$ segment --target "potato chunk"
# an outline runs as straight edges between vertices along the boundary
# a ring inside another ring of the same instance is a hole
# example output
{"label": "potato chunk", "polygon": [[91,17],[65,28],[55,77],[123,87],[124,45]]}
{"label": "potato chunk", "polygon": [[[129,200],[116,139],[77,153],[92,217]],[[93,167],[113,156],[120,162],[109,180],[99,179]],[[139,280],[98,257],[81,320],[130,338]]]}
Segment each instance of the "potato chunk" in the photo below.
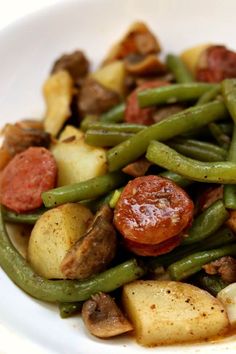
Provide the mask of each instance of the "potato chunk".
{"label": "potato chunk", "polygon": [[44,125],[45,131],[49,133],[53,136],[57,135],[70,115],[71,114],[70,107],[72,99],[73,93],[73,81],[71,77],[68,72],[64,71],[59,71],[48,78],[44,85],[43,90],[47,108],[46,113],[44,120]]}
{"label": "potato chunk", "polygon": [[59,141],[51,146],[51,151],[56,161],[58,169],[58,186],[66,185],[80,182],[105,174],[107,169],[106,158],[106,153],[104,149],[91,146],[84,142],[84,136],[82,132],[75,128],[68,125],[65,130],[61,134]]}
{"label": "potato chunk", "polygon": [[210,45],[211,44],[202,44],[188,49],[182,52],[181,57],[181,58],[193,75],[195,75],[196,69],[199,59],[201,55]]}
{"label": "potato chunk", "polygon": [[144,346],[167,345],[171,344],[202,340],[224,333],[228,328],[229,324],[225,309],[220,302],[208,293],[192,285],[170,281],[136,281],[124,286],[123,295],[123,303],[129,318],[134,326],[137,341]]}
{"label": "potato chunk", "polygon": [[236,283],[232,283],[223,289],[218,293],[217,297],[224,305],[226,309],[229,319],[230,322],[233,327],[236,328]]}
{"label": "potato chunk", "polygon": [[99,83],[106,88],[117,93],[122,96],[124,94],[125,80],[125,66],[123,62],[121,61],[115,61],[99,69],[90,75],[93,78]]}
{"label": "potato chunk", "polygon": [[36,223],[32,231],[29,242],[28,253],[28,259],[34,270],[40,275],[46,278],[52,278],[61,279],[65,278],[60,269],[61,262],[72,245],[80,238],[81,238],[86,231],[89,223],[93,216],[89,209],[79,204],[68,203],[48,211],[43,214]]}

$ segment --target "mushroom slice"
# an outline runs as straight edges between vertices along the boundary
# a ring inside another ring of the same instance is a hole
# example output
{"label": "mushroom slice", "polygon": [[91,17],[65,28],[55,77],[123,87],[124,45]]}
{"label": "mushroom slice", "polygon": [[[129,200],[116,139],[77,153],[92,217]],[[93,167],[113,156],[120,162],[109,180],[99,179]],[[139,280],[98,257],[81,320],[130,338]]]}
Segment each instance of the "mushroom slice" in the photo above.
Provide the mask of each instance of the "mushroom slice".
{"label": "mushroom slice", "polygon": [[117,43],[112,47],[105,60],[104,63],[105,64],[112,61],[122,59],[126,57],[131,54],[138,54],[145,55],[153,53],[159,53],[161,49],[160,50],[160,45],[158,41],[146,25],[145,23],[141,22],[135,22],[130,28],[126,35],[122,39],[122,40]]}
{"label": "mushroom slice", "polygon": [[112,337],[129,331],[133,330],[131,323],[127,320],[112,298],[108,294],[100,293],[95,295],[89,300],[84,303],[82,309],[82,317],[85,324],[90,333],[97,337],[104,338]]}
{"label": "mushroom slice", "polygon": [[161,107],[158,107],[158,108],[154,114],[153,117],[154,122],[156,123],[161,121],[169,117],[170,116],[180,112],[184,110],[184,107],[178,104],[169,104],[169,105]]}
{"label": "mushroom slice", "polygon": [[217,274],[221,276],[222,280],[228,283],[235,283],[236,281],[236,259],[230,256],[224,256],[214,261],[204,265],[202,268],[204,269],[206,273],[212,275]]}
{"label": "mushroom slice", "polygon": [[3,143],[0,149],[0,172],[5,167],[15,154],[19,153],[25,150],[29,147],[34,146],[42,146],[47,147],[50,143],[50,134],[46,133],[43,129],[43,125],[41,121],[26,120],[22,120],[13,124],[6,124],[0,133],[2,134],[3,138]]}
{"label": "mushroom slice", "polygon": [[102,85],[92,78],[87,78],[82,85],[80,93],[78,97],[78,106],[79,110],[84,114],[100,114],[108,110],[120,102],[120,96],[114,91],[108,89]]}
{"label": "mushroom slice", "polygon": [[14,123],[16,124],[8,124],[4,127],[3,132],[4,139],[3,146],[12,156],[25,150],[29,147],[34,146],[39,146],[48,147],[50,143],[50,135],[41,128],[40,127],[40,123],[33,125],[30,120],[29,122],[25,121]]}
{"label": "mushroom slice", "polygon": [[114,257],[116,252],[116,244],[117,246],[116,233],[112,221],[113,214],[111,209],[105,204],[95,216],[95,219],[85,235],[81,238],[73,245],[64,258],[61,264],[61,271],[68,279],[85,279],[104,270]]}
{"label": "mushroom slice", "polygon": [[82,51],[78,50],[77,50],[72,53],[63,55],[58,59],[55,62],[52,69],[51,74],[64,70],[68,72],[71,76],[74,82],[77,83],[80,79],[85,77],[88,74],[89,70],[89,62],[85,55]]}
{"label": "mushroom slice", "polygon": [[158,59],[156,55],[152,54],[146,56],[138,55],[134,55],[136,54],[132,55],[129,55],[125,60],[125,67],[126,69],[130,74],[144,76],[142,75],[163,74],[166,72],[166,68],[164,64]]}
{"label": "mushroom slice", "polygon": [[144,176],[151,165],[151,163],[145,158],[141,158],[136,161],[132,163],[129,164],[122,169],[123,172],[131,176],[136,177]]}

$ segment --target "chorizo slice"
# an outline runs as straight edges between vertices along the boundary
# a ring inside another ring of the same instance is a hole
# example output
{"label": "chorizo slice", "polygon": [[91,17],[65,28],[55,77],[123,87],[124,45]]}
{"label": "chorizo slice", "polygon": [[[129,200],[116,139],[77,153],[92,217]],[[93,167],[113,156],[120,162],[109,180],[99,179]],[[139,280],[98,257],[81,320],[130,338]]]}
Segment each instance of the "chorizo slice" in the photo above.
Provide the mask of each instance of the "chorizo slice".
{"label": "chorizo slice", "polygon": [[151,124],[155,123],[153,116],[154,116],[155,108],[153,107],[144,108],[140,108],[138,103],[137,94],[140,91],[151,88],[155,88],[168,85],[169,83],[165,81],[157,80],[153,81],[151,81],[141,84],[138,88],[133,91],[127,99],[126,105],[125,116],[124,118],[125,122],[131,123],[135,123],[147,125],[151,125]]}
{"label": "chorizo slice", "polygon": [[180,234],[158,244],[144,244],[132,241],[131,241],[127,239],[124,243],[127,249],[136,254],[142,256],[156,256],[168,253],[178,246],[181,242],[182,240],[182,236],[181,238]]}
{"label": "chorizo slice", "polygon": [[16,155],[8,164],[2,172],[0,184],[0,202],[6,207],[19,213],[29,211],[37,208],[42,205],[42,200],[41,196],[42,192],[46,191],[54,187],[56,183],[57,171],[56,163],[50,151],[42,147],[31,147],[23,152]]}
{"label": "chorizo slice", "polygon": [[115,208],[114,223],[116,227],[125,239],[142,244],[155,245],[167,240],[182,233],[186,228],[190,226],[193,216],[194,205],[192,201],[184,190],[170,180],[154,175],[150,175],[136,178],[128,183],[124,189]]}
{"label": "chorizo slice", "polygon": [[219,82],[227,78],[236,78],[236,52],[234,52],[221,45],[215,45],[209,47],[201,54],[196,70],[196,79],[199,81],[210,82],[214,83]]}

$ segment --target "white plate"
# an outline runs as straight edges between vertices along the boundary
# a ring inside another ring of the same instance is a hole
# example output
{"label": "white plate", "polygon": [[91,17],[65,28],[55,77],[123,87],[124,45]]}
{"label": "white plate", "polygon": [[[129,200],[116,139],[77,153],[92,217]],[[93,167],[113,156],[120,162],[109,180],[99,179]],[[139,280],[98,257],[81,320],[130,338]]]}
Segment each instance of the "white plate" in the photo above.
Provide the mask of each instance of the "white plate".
{"label": "white plate", "polygon": [[[235,20],[236,4],[234,0],[200,0],[196,1],[186,0],[85,0],[83,1],[68,1],[48,8],[18,22],[0,33],[0,51],[1,55],[0,68],[0,126],[9,121],[15,121],[21,118],[30,117],[39,117],[43,112],[44,106],[41,94],[41,86],[47,76],[53,62],[62,52],[69,52],[77,48],[83,49],[94,64],[98,63],[103,57],[109,47],[127,28],[131,22],[138,19],[146,21],[158,36],[165,51],[178,52],[187,47],[202,42],[209,42],[224,43],[235,48]],[[148,349],[138,346],[132,339],[122,338],[106,341],[99,340],[92,337],[87,333],[79,319],[60,320],[56,307],[42,303],[31,298],[22,292],[8,279],[4,273],[0,271],[0,352],[8,354],[22,353],[93,354],[107,354],[138,353],[145,354],[149,352],[168,353],[235,353],[236,348],[235,339],[228,339],[223,342],[211,344]]]}

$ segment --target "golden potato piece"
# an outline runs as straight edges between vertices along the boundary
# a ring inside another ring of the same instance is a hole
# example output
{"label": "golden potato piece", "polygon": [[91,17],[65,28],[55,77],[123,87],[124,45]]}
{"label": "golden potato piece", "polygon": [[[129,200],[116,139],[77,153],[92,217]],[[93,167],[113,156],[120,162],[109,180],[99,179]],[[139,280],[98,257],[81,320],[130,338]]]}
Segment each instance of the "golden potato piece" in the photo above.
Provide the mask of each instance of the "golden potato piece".
{"label": "golden potato piece", "polygon": [[91,146],[85,143],[83,133],[79,130],[68,125],[62,133],[61,132],[60,140],[51,146],[51,151],[56,161],[58,169],[58,186],[66,185],[80,182],[105,174],[107,170],[106,157],[106,153],[105,149]]}
{"label": "golden potato piece", "polygon": [[44,85],[43,90],[44,95],[46,104],[46,114],[44,120],[44,125],[45,131],[49,133],[55,137],[59,132],[70,115],[71,113],[70,107],[72,99],[73,93],[73,81],[68,72],[64,71],[59,71],[48,78]]}
{"label": "golden potato piece", "polygon": [[193,75],[195,75],[196,69],[199,59],[201,55],[211,44],[207,43],[209,44],[204,44],[198,45],[194,47],[188,49],[182,52],[180,56],[183,61]]}
{"label": "golden potato piece", "polygon": [[122,96],[124,94],[125,80],[125,73],[126,75],[124,62],[120,61],[115,61],[111,63],[110,63],[91,74],[91,77],[97,81],[100,84],[106,88],[117,93]]}
{"label": "golden potato piece", "polygon": [[32,231],[29,242],[28,253],[28,260],[35,271],[42,276],[49,279],[61,279],[65,278],[60,269],[61,262],[72,245],[80,238],[81,238],[86,231],[89,223],[93,216],[89,209],[79,204],[72,203],[68,203],[53,209],[49,210],[42,215],[36,223]]}
{"label": "golden potato piece", "polygon": [[167,345],[177,343],[196,341],[206,339],[223,334],[229,328],[229,321],[225,310],[222,304],[215,298],[205,291],[189,284],[170,281],[150,281],[138,281],[125,285],[123,291],[123,303],[126,311],[131,322],[134,326],[135,334],[138,342],[145,346]]}
{"label": "golden potato piece", "polygon": [[236,328],[236,283],[232,283],[223,289],[218,293],[217,297],[224,305],[226,309],[229,319],[230,322],[233,327]]}

